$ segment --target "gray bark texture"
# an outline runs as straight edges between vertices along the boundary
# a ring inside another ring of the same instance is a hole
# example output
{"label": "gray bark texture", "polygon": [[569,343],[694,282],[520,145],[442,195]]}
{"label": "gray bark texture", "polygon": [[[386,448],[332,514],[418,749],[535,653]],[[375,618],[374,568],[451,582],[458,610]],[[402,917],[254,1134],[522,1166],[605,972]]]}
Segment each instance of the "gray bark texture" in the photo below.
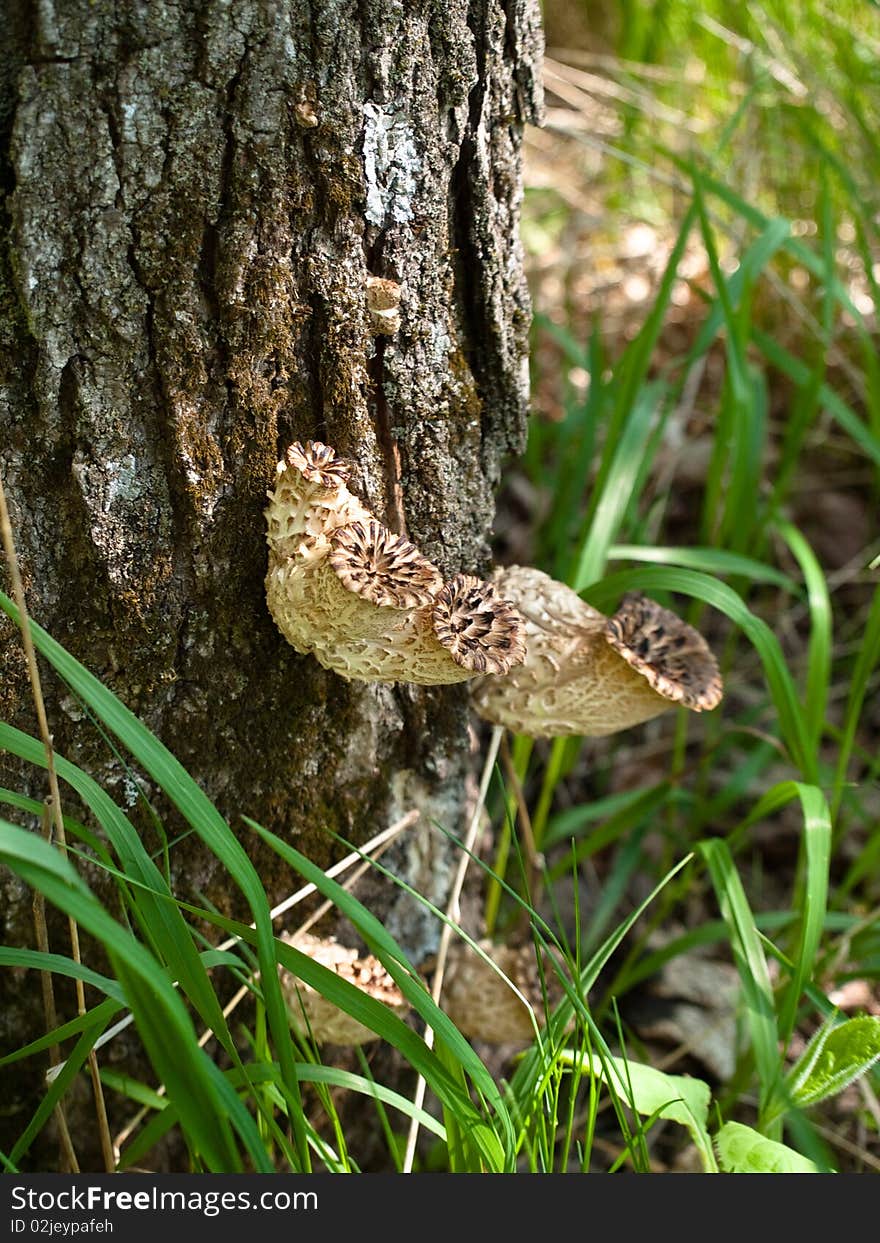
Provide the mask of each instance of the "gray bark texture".
{"label": "gray bark texture", "polygon": [[[469,774],[467,688],[351,685],[295,652],[277,632],[265,606],[265,496],[278,458],[293,439],[319,438],[356,462],[355,489],[387,524],[405,533],[448,574],[487,570],[495,488],[505,454],[521,450],[525,435],[529,308],[518,240],[521,129],[539,114],[540,33],[537,0],[20,0],[5,0],[7,34],[0,77],[3,247],[0,256],[0,458],[32,615],[106,683],[175,753],[246,840],[272,898],[288,891],[292,878],[240,822],[246,812],[324,864],[339,853],[327,829],[359,842],[416,806],[424,814],[393,863],[408,882],[442,902],[451,872],[449,849],[431,819],[461,833]],[[58,751],[90,771],[148,832],[131,777],[51,676],[45,676],[49,714]],[[173,882],[182,898],[205,892],[223,911],[241,913],[219,867],[191,837],[172,850]],[[14,1048],[33,1035],[40,994],[36,976],[0,977],[0,1048]],[[0,625],[0,718],[36,733],[17,635]],[[415,959],[433,950],[437,928],[387,885],[372,900]],[[365,297],[370,274],[401,285],[401,324],[395,335],[375,335]],[[0,877],[2,941],[32,943],[30,896],[8,877]],[[15,1135],[32,1082],[19,1070],[0,1090]],[[0,782],[43,796],[43,777],[5,765]],[[169,837],[183,825],[162,807]]]}

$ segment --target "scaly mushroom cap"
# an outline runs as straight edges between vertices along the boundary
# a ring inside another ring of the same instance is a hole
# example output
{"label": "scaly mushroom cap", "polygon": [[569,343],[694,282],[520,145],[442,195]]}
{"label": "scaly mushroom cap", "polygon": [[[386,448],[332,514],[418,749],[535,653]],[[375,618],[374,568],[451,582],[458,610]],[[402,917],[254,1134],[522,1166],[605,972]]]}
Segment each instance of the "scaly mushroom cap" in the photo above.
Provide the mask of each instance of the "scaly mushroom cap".
{"label": "scaly mushroom cap", "polygon": [[329,537],[336,527],[372,516],[349,490],[346,482],[352,466],[336,455],[333,449],[319,442],[308,441],[305,447],[296,441],[277,465],[275,491],[268,493],[269,505],[265,512],[267,523],[267,540],[270,551],[270,568],[288,557],[300,555],[307,549]]}
{"label": "scaly mushroom cap", "polygon": [[439,570],[423,556],[410,541],[392,533],[375,519],[352,523],[336,531],[331,540],[330,564],[345,588],[374,604],[399,609],[415,608],[428,603],[442,586],[443,581]]}
{"label": "scaly mushroom cap", "polygon": [[[611,620],[587,604],[571,589],[533,568],[514,566],[495,572],[497,590],[510,599],[524,619],[527,653],[525,662],[504,677],[483,678],[474,684],[473,703],[478,714],[515,732],[537,737],[563,735],[604,736],[646,721],[678,703],[716,706],[721,688],[713,658],[701,639],[699,648],[688,636],[688,650],[697,654],[687,700],[668,668],[661,672],[639,652],[640,635],[635,626],[636,617],[644,615],[650,627],[650,615],[629,603]],[[659,622],[664,634],[673,634],[671,623]],[[697,634],[677,618],[678,630]],[[619,645],[634,655],[632,659],[617,650]],[[690,693],[698,684],[704,686],[702,694]]]}
{"label": "scaly mushroom cap", "polygon": [[723,688],[716,660],[702,635],[672,612],[639,593],[629,593],[624,596],[616,613],[605,624],[605,640],[660,694],[697,712],[714,709],[722,699]]}
{"label": "scaly mushroom cap", "polygon": [[298,471],[307,481],[317,484],[326,489],[337,489],[347,484],[351,473],[351,464],[345,459],[338,457],[334,449],[317,441],[307,441],[305,448],[297,440],[286,451],[286,463]]}
{"label": "scaly mushroom cap", "polygon": [[506,671],[523,658],[522,626],[513,608],[497,596],[490,584],[461,575],[444,587],[442,573],[407,540],[388,531],[350,491],[345,481],[350,468],[323,444],[293,445],[277,469],[278,481],[267,510],[269,559],[266,587],[268,608],[284,637],[300,652],[313,655],[323,665],[349,679],[431,685],[466,681],[477,672]]}
{"label": "scaly mushroom cap", "polygon": [[[287,1005],[291,1026],[304,1034],[310,1032],[316,1043],[359,1044],[378,1039],[377,1034],[326,999],[313,988],[284,968],[279,968],[279,977]],[[285,937],[293,946],[400,1015],[409,1010],[409,1005],[390,975],[375,956],[360,957],[356,950],[339,944],[334,938],[319,938],[306,933],[293,938]]]}
{"label": "scaly mushroom cap", "polygon": [[455,662],[467,670],[481,673],[504,674],[525,660],[525,645],[522,621],[512,604],[498,596],[492,585],[474,577],[460,574],[444,586],[437,594],[432,613],[432,620],[437,638],[450,652]]}

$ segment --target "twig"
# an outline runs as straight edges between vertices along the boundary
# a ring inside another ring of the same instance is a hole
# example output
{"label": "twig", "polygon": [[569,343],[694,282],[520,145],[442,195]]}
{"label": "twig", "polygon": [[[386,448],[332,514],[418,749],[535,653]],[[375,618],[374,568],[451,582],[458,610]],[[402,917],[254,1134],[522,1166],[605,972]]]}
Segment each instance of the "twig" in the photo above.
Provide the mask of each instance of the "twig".
{"label": "twig", "polygon": [[[400,819],[325,871],[327,878],[334,878],[366,855],[379,853],[391,840],[416,823],[422,813],[417,809],[413,809]],[[272,921],[315,892],[317,888],[315,884],[309,883],[295,892],[270,911]],[[229,949],[240,941],[241,937],[233,937],[216,948],[223,950]]]}
{"label": "twig", "polygon": [[[64,1160],[64,1168],[62,1172],[79,1173],[80,1169],[76,1153],[70,1136],[62,1101],[58,1100],[55,1110],[55,1118]],[[40,972],[45,1023],[47,1032],[53,1031],[58,1027],[57,1010],[55,1000],[53,974],[46,968]],[[45,914],[45,896],[35,888],[32,905],[36,942],[39,953],[48,954],[50,949]],[[43,840],[50,842],[52,834],[51,812],[48,798],[44,803],[42,815]],[[48,1050],[50,1067],[58,1065],[61,1059],[60,1047],[54,1043]]]}
{"label": "twig", "polygon": [[[27,663],[29,679],[41,737],[46,755],[46,763],[50,794],[49,804],[59,849],[66,855],[67,848],[60,793],[55,765],[52,737],[49,728],[29,619],[3,482],[0,477],[0,532],[6,555],[12,591],[19,613],[19,627]],[[115,1167],[106,1109],[94,1046],[88,1056],[103,1156],[106,1170],[112,1173]],[[81,964],[78,928],[76,921],[72,917],[68,917],[72,959]],[[78,1015],[86,1014],[84,987],[81,979],[75,981]]]}
{"label": "twig", "polygon": [[[432,1000],[438,1005],[442,990],[446,961],[453,932],[452,923],[458,921],[460,914],[460,898],[467,870],[473,850],[488,789],[504,730],[502,726],[494,726],[492,732],[476,803],[462,850],[446,909],[446,918],[441,932],[431,992]],[[414,1113],[410,1126],[402,1169],[402,1173],[411,1173],[419,1130],[418,1113]],[[426,1079],[420,1075],[417,1082],[414,1099],[415,1111],[421,1111],[426,1091]],[[434,1030],[430,1027],[426,1027],[424,1040],[427,1047],[432,1050],[434,1043]]]}

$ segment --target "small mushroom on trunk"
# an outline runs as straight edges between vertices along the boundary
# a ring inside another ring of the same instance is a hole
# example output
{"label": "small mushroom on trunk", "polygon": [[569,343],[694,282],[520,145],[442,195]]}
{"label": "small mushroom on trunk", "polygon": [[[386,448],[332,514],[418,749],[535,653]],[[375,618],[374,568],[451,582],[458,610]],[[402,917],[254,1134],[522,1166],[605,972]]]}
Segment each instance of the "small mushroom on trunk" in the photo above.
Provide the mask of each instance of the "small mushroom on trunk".
{"label": "small mushroom on trunk", "polygon": [[526,660],[506,675],[480,678],[474,685],[472,699],[479,716],[515,732],[535,737],[565,735],[604,736],[638,724],[680,704],[695,711],[712,710],[722,699],[722,684],[715,659],[701,635],[670,611],[640,595],[625,596],[618,611],[610,619],[586,603],[574,591],[534,568],[514,566],[497,570],[494,580],[499,592],[512,601],[525,623]]}
{"label": "small mushroom on trunk", "polygon": [[[330,1043],[342,1045],[366,1043],[380,1038],[375,1032],[344,1011],[285,968],[279,966],[279,977],[291,1025],[303,1035],[310,1035],[317,1044]],[[409,1011],[409,1004],[389,973],[373,955],[360,956],[357,950],[342,945],[334,937],[318,937],[304,933],[292,937],[285,935],[283,939],[369,996],[385,1005],[401,1018]]]}

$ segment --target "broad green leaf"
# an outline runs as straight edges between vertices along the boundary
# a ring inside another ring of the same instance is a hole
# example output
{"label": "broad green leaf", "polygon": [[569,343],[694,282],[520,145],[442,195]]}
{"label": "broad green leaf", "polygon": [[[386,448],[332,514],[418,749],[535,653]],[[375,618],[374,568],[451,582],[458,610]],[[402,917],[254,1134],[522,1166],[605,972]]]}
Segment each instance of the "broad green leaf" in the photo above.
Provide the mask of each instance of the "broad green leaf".
{"label": "broad green leaf", "polygon": [[833,1017],[821,1027],[786,1077],[786,1086],[793,1102],[800,1107],[812,1106],[840,1092],[851,1083],[866,1073],[880,1058],[880,1017],[861,1015],[832,1027]]}
{"label": "broad green leaf", "polygon": [[736,1122],[727,1122],[715,1136],[715,1141],[719,1162],[723,1171],[729,1173],[820,1173],[819,1168],[812,1162],[784,1144],[768,1139],[750,1127]]}
{"label": "broad green leaf", "polygon": [[712,1146],[707,1130],[710,1101],[710,1088],[704,1081],[686,1076],[668,1074],[648,1065],[615,1056],[601,1059],[594,1054],[591,1059],[585,1058],[576,1051],[562,1050],[559,1055],[560,1061],[569,1065],[585,1065],[620,1097],[626,1100],[636,1112],[643,1116],[656,1116],[677,1122],[688,1129],[699,1152],[706,1172],[716,1172]]}

